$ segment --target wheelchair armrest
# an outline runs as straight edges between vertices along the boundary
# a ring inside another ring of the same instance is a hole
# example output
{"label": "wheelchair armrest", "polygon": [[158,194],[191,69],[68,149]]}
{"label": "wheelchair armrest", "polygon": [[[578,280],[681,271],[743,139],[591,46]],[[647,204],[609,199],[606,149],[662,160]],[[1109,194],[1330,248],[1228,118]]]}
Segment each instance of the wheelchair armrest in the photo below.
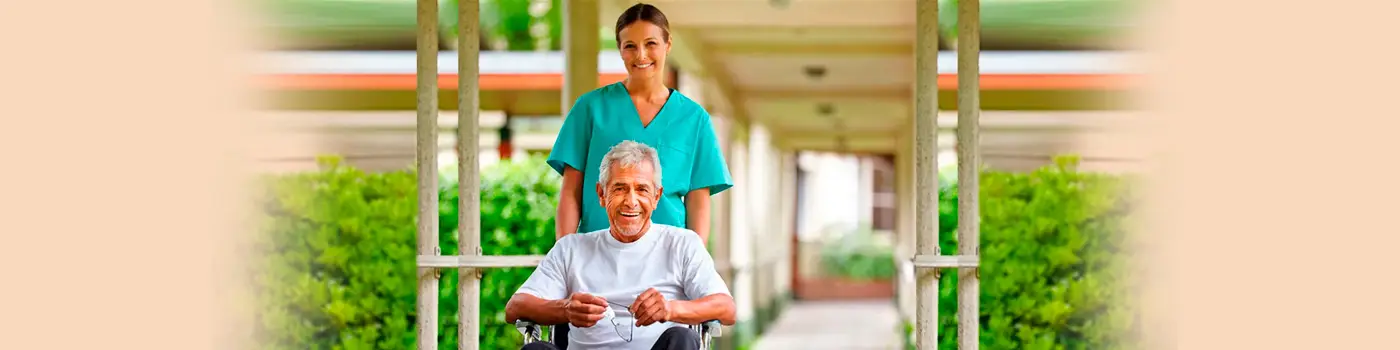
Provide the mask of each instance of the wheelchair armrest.
{"label": "wheelchair armrest", "polygon": [[525,343],[537,342],[542,340],[542,325],[531,320],[521,318],[514,323],[517,329],[525,339]]}
{"label": "wheelchair armrest", "polygon": [[717,320],[709,320],[701,324],[702,331],[710,334],[715,337],[722,337],[722,324]]}

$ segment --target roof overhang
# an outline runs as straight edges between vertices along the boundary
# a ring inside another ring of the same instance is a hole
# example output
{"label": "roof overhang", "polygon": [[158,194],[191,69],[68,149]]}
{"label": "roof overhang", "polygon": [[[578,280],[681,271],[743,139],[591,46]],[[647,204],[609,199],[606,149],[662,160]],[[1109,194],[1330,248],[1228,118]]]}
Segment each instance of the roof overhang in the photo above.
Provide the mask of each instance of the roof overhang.
{"label": "roof overhang", "polygon": [[[266,54],[263,73],[257,80],[260,87],[271,92],[275,108],[342,110],[416,110],[416,53],[409,51],[385,52],[276,52]],[[1122,94],[1134,87],[1136,77],[1123,66],[1124,54],[1113,52],[987,52],[982,55],[981,83],[983,110],[1085,110],[1121,108]],[[559,115],[560,89],[563,83],[564,58],[562,52],[481,52],[479,81],[482,108],[526,115]],[[855,99],[901,101],[910,99],[912,89],[897,86],[817,91],[773,88],[744,90],[743,95],[750,100],[771,103],[818,98],[836,101]],[[456,73],[456,52],[442,52],[439,57],[440,106],[446,109],[456,109],[456,91],[459,77]],[[956,56],[950,52],[939,56],[940,107],[956,109]],[[599,86],[622,80],[626,75],[616,51],[599,53]],[[750,114],[764,107],[750,105]]]}

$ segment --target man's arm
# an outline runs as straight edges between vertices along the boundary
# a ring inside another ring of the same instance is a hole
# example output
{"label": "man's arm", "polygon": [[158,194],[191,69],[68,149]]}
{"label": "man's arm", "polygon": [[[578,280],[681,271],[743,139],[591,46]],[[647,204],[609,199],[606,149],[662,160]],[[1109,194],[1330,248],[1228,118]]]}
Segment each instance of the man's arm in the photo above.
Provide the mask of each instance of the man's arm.
{"label": "man's arm", "polygon": [[548,300],[524,293],[517,293],[510,298],[505,308],[505,316],[506,322],[512,324],[521,318],[542,324],[561,324],[567,322],[567,299],[553,300]]}
{"label": "man's arm", "polygon": [[736,321],[736,309],[734,299],[729,294],[713,294],[694,300],[669,300],[670,318],[671,322],[686,324],[698,324],[712,320],[717,320],[724,325],[734,325]]}
{"label": "man's arm", "polygon": [[541,298],[525,293],[516,293],[506,305],[505,314],[506,322],[512,324],[520,319],[527,319],[536,323],[549,325],[569,323],[579,327],[590,327],[603,318],[606,302],[597,297],[582,293],[574,293],[569,299],[551,300]]}
{"label": "man's arm", "polygon": [[736,321],[736,309],[734,300],[727,286],[716,269],[713,258],[698,237],[690,240],[684,249],[689,255],[685,262],[686,269],[685,274],[684,289],[687,300],[675,300],[666,302],[672,311],[671,319],[677,323],[696,324],[716,319],[725,325],[733,325]]}

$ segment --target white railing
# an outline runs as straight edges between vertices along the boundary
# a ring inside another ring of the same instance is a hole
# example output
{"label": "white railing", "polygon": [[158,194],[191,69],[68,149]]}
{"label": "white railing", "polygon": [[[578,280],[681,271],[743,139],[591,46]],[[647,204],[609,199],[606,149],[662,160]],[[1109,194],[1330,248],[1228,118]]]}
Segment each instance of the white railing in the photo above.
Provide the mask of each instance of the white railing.
{"label": "white railing", "polygon": [[938,0],[917,0],[915,116],[915,170],[916,192],[915,219],[916,255],[912,258],[916,276],[916,309],[915,344],[918,349],[937,349],[939,278],[943,269],[958,269],[958,336],[960,349],[977,349],[979,324],[979,277],[977,272],[980,262],[978,176],[980,167],[979,126],[980,106],[979,79],[980,33],[980,0],[959,0],[958,7],[957,73],[958,125],[957,129],[959,190],[958,209],[959,226],[957,231],[960,255],[952,256],[942,255],[939,248],[937,136],[938,45],[937,38]]}

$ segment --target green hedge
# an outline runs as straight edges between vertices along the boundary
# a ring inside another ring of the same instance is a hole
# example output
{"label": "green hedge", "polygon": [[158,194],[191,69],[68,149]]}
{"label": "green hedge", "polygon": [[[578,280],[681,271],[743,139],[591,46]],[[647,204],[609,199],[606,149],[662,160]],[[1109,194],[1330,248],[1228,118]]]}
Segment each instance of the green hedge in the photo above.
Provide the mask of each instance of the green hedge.
{"label": "green hedge", "polygon": [[[415,254],[416,176],[413,171],[367,173],[341,164],[336,158],[323,160],[323,170],[268,178],[261,202],[264,218],[256,246],[260,255],[252,276],[257,298],[255,333],[262,348],[271,349],[402,349],[414,347],[416,310]],[[482,253],[489,255],[543,254],[554,244],[553,221],[559,182],[539,158],[499,164],[482,173]],[[480,316],[483,349],[511,349],[520,347],[521,337],[513,327],[502,322],[505,302],[533,268],[517,268],[487,271],[483,281]],[[439,306],[439,347],[457,348],[457,272],[450,269],[441,280]],[[454,173],[442,178],[439,239],[444,254],[456,254],[457,192]]]}
{"label": "green hedge", "polygon": [[[1127,273],[1124,222],[1131,208],[1132,195],[1125,179],[1119,176],[1081,172],[1076,169],[1077,159],[1063,156],[1052,166],[1028,173],[988,172],[981,173],[981,227],[980,344],[982,349],[1112,349],[1135,348],[1130,335],[1135,326],[1135,311],[1127,298],[1132,281]],[[939,286],[939,341],[941,349],[957,349],[957,275],[946,272]],[[940,246],[945,254],[957,254],[957,203],[956,184],[940,189]]]}
{"label": "green hedge", "polygon": [[823,271],[831,276],[855,280],[886,280],[894,278],[896,274],[896,266],[892,247],[877,244],[873,232],[866,227],[850,234],[844,235],[832,242],[825,243],[822,249],[820,257]]}

